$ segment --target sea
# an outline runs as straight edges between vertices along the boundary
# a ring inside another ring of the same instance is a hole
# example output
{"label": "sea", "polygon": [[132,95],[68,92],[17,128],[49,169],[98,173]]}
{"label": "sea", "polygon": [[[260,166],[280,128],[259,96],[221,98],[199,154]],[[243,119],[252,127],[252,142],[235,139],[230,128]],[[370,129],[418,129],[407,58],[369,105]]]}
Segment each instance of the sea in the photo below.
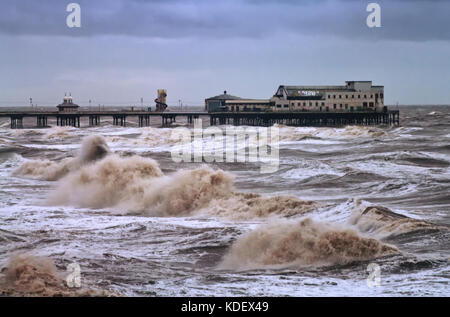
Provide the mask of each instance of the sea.
{"label": "sea", "polygon": [[[191,132],[194,128],[180,118],[172,127],[160,127],[160,120],[147,127],[140,127],[130,118],[126,127],[116,126],[105,116],[99,126],[60,127],[50,120],[48,128],[36,128],[34,121],[25,122],[25,129],[10,129],[9,120],[0,118],[0,295],[8,296],[100,295],[105,296],[450,296],[450,106],[400,106],[400,126],[295,127],[277,124],[278,168],[272,171],[262,172],[262,161],[176,161],[173,156],[174,149],[185,147],[185,140],[173,136],[179,127]],[[206,146],[212,140],[204,136],[199,142]],[[224,131],[229,126],[216,126]]]}

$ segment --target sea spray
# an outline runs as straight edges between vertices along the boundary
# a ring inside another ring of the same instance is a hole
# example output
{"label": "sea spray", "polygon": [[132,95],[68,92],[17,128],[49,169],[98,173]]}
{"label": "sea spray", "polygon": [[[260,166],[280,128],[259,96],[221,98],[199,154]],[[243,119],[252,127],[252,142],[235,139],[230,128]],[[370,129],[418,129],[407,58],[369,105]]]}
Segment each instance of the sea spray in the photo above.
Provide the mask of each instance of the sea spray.
{"label": "sea spray", "polygon": [[335,265],[345,264],[356,261],[369,260],[385,255],[393,254],[397,252],[396,248],[386,245],[375,239],[364,237],[353,230],[335,225],[315,221],[309,218],[299,220],[280,220],[261,226],[256,229],[245,234],[235,241],[219,266],[223,269],[244,270],[274,268],[301,267],[310,266]]}
{"label": "sea spray", "polygon": [[169,175],[164,175],[154,159],[137,156],[123,157],[111,153],[103,137],[94,135],[84,139],[78,155],[74,158],[67,158],[59,162],[45,161],[27,161],[14,173],[24,176],[47,180],[59,180],[48,200],[49,205],[68,205],[92,208],[111,208],[124,213],[138,213],[151,216],[184,216],[199,215],[216,216],[232,219],[250,219],[258,217],[279,216],[289,216],[306,213],[316,208],[316,203],[301,200],[292,196],[278,196],[270,197],[257,194],[235,192],[233,175],[219,170],[214,170],[206,166],[192,170],[181,170]]}
{"label": "sea spray", "polygon": [[80,207],[101,208],[112,207],[119,211],[127,213],[138,213],[151,216],[180,216],[203,215],[218,216],[237,219],[244,219],[274,215],[290,215],[307,212],[314,209],[315,205],[311,202],[306,202],[291,196],[264,197],[257,194],[235,193],[233,176],[220,170],[214,170],[206,166],[192,170],[181,170],[169,175],[163,175],[156,161],[138,156],[122,157],[115,155],[111,155],[101,160],[85,166],[61,179],[49,200],[49,204],[64,205],[72,205]]}
{"label": "sea spray", "polygon": [[6,267],[2,268],[2,274],[0,274],[0,295],[13,296],[35,296],[44,297],[67,296],[118,296],[118,294],[110,291],[87,287],[75,288],[67,287],[65,280],[65,273],[58,271],[52,259],[48,257],[35,255],[27,253],[16,253],[10,257]]}
{"label": "sea spray", "polygon": [[77,157],[80,165],[81,165],[98,160],[110,153],[110,150],[103,136],[97,135],[92,135],[84,138],[82,142],[80,151]]}
{"label": "sea spray", "polygon": [[25,162],[17,169],[12,174],[16,176],[23,176],[40,180],[55,181],[65,176],[71,171],[75,170],[83,165],[97,160],[102,158],[108,154],[110,150],[104,138],[99,135],[92,135],[84,138],[77,156],[74,158],[66,158],[58,162],[47,160],[29,160]]}
{"label": "sea spray", "polygon": [[5,274],[4,278],[0,284],[2,293],[11,295],[42,296],[54,296],[67,290],[63,282],[62,275],[59,274],[53,262],[50,258],[25,254],[15,254],[9,258],[7,266],[4,270]]}

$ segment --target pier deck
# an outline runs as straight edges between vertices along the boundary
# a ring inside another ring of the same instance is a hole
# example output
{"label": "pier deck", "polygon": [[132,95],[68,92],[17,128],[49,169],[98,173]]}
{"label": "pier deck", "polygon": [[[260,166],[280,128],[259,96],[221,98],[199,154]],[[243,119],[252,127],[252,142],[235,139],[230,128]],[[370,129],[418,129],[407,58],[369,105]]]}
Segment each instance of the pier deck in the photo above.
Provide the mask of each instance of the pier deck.
{"label": "pier deck", "polygon": [[80,118],[85,117],[89,118],[89,126],[95,126],[100,124],[100,119],[103,117],[111,117],[113,120],[113,125],[126,126],[127,120],[126,122],[127,117],[137,117],[138,121],[139,127],[148,126],[150,125],[150,117],[161,117],[163,127],[166,126],[176,121],[176,117],[185,116],[188,123],[193,123],[193,120],[202,116],[209,116],[208,112],[168,112],[130,111],[105,110],[89,111],[63,112],[57,111],[0,111],[0,117],[9,117],[11,122],[11,128],[23,128],[23,119],[29,117],[35,117],[37,126],[40,127],[44,127],[48,125],[48,117],[56,118],[56,122],[57,126],[69,126],[80,127]]}
{"label": "pier deck", "polygon": [[399,110],[391,110],[393,111],[377,112],[288,112],[216,112],[210,113],[210,125],[223,124],[243,125],[266,126],[270,126],[277,123],[280,124],[295,126],[341,126],[354,124],[355,125],[399,125]]}
{"label": "pier deck", "polygon": [[35,117],[37,126],[42,127],[48,126],[48,117],[56,118],[56,124],[59,126],[69,126],[80,127],[80,118],[85,117],[89,118],[89,126],[94,126],[99,125],[101,117],[112,117],[114,125],[125,126],[127,117],[137,117],[139,127],[150,126],[150,117],[161,117],[161,122],[163,126],[167,126],[175,122],[177,117],[186,117],[188,123],[192,124],[194,119],[204,116],[210,117],[210,125],[224,124],[241,125],[266,126],[270,126],[277,123],[280,124],[296,126],[341,126],[354,124],[355,125],[399,125],[399,111],[395,110],[380,112],[275,112],[176,112],[167,111],[163,112],[135,111],[103,111],[105,110],[91,111],[62,112],[56,111],[2,111],[0,108],[0,117],[10,117],[11,128],[23,128],[23,118],[30,117]]}

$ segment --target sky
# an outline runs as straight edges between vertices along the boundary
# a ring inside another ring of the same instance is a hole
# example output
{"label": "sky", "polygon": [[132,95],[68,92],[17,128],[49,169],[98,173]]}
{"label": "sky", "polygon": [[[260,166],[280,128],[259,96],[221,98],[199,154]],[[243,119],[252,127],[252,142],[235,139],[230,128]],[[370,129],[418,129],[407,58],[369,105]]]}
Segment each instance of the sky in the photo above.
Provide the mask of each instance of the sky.
{"label": "sky", "polygon": [[[204,99],[226,91],[231,94],[246,98],[270,98],[280,85],[343,85],[346,80],[372,80],[374,85],[385,85],[385,104],[450,104],[450,0],[385,0],[381,1],[341,0],[116,0],[1,0],[0,5],[0,106],[26,106],[31,96],[37,106],[52,106],[60,103],[65,92],[71,93],[75,103],[84,106],[91,105],[140,105],[142,97],[145,104],[152,104],[159,88],[167,89],[169,105],[204,105]],[[81,28],[68,28],[66,6],[72,2],[79,3],[81,10]],[[381,6],[381,27],[368,28],[366,6],[373,1]]]}

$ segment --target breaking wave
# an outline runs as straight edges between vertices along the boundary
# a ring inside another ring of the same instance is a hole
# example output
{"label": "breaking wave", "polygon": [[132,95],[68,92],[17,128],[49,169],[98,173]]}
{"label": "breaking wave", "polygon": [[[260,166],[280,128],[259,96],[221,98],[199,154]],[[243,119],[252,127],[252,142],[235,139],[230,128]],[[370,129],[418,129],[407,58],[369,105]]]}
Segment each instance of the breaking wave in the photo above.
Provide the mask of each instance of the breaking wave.
{"label": "breaking wave", "polygon": [[326,223],[320,223],[307,218],[300,220],[280,220],[271,224],[263,225],[252,231],[243,235],[235,241],[219,266],[223,269],[243,270],[297,267],[347,264],[351,262],[368,260],[397,253],[397,249],[391,246],[382,243],[378,240],[361,236],[355,231]]}
{"label": "breaking wave", "polygon": [[[279,142],[291,142],[300,141],[306,139],[333,139],[335,140],[361,138],[374,138],[386,135],[385,131],[379,128],[374,127],[356,126],[348,126],[340,128],[316,127],[296,127],[277,124],[273,126],[279,128]],[[167,145],[175,146],[184,144],[186,142],[180,133],[173,133],[174,129],[162,128],[158,128],[146,127],[136,131],[139,136],[135,138],[130,138],[119,135],[111,135],[106,137],[107,141],[117,146],[140,146],[155,147],[162,146],[166,149]],[[259,127],[241,126],[242,131],[254,130],[258,129],[262,134],[267,133],[267,127]],[[209,136],[200,136],[199,140],[193,138],[190,142],[212,142]],[[228,128],[233,129],[237,127],[231,126],[216,126],[215,129],[221,129],[224,133]],[[238,144],[238,146],[246,146],[245,142],[256,142],[251,137],[242,144]],[[194,135],[194,130],[188,127],[186,131],[190,131],[192,138]],[[231,142],[234,142],[234,135],[228,136],[225,135],[225,138],[233,138]],[[221,145],[223,141],[220,139],[214,141]]]}
{"label": "breaking wave", "polygon": [[45,257],[40,257],[23,254],[18,254],[11,257],[7,266],[4,280],[2,284],[2,293],[19,296],[20,294],[28,296],[53,296],[66,291],[62,278],[57,272],[56,268],[52,260]]}
{"label": "breaking wave", "polygon": [[56,127],[52,127],[46,131],[45,136],[46,138],[51,139],[65,139],[69,137],[75,130],[76,132],[76,128],[68,126],[62,126],[64,127],[57,126]]}
{"label": "breaking wave", "polygon": [[229,174],[222,171],[204,167],[192,170],[181,170],[170,175],[164,175],[160,169],[157,162],[152,159],[138,156],[122,157],[115,155],[110,155],[103,159],[90,164],[70,173],[61,180],[49,199],[50,203],[60,205],[74,205],[79,207],[102,208],[113,207],[122,211],[134,213],[139,213],[151,216],[169,216],[212,215],[238,219],[276,215],[290,215],[302,213],[312,210],[316,204],[288,196],[264,197],[257,194],[235,193],[233,177]]}
{"label": "breaking wave", "polygon": [[362,232],[371,234],[381,238],[392,238],[401,235],[406,234],[427,233],[448,230],[446,227],[436,225],[430,222],[418,219],[415,219],[399,214],[393,212],[387,208],[379,206],[370,206],[365,208],[362,212],[358,210],[354,211],[349,221],[351,225],[355,226]]}
{"label": "breaking wave", "polygon": [[140,134],[138,138],[130,138],[119,135],[111,135],[106,137],[107,141],[114,144],[116,146],[144,146],[146,147],[163,146],[181,144],[185,143],[180,134],[174,134],[172,128],[162,128],[144,127],[135,132]]}
{"label": "breaking wave", "polygon": [[92,135],[83,139],[80,151],[75,158],[66,158],[58,162],[47,160],[30,160],[25,162],[17,169],[13,173],[13,175],[27,177],[35,179],[51,181],[57,180],[63,177],[72,171],[86,164],[102,158],[110,152],[109,148],[104,138],[98,135]]}
{"label": "breaking wave", "polygon": [[118,295],[111,292],[102,290],[69,288],[64,284],[64,274],[58,271],[55,266],[53,260],[47,257],[36,256],[28,254],[16,254],[10,257],[7,267],[2,270],[4,276],[0,282],[0,294],[10,296],[43,296],[47,297],[60,296],[111,296]]}
{"label": "breaking wave", "polygon": [[181,170],[169,175],[164,175],[155,160],[138,156],[122,157],[116,154],[111,154],[104,137],[93,135],[84,139],[78,155],[74,158],[67,158],[57,162],[47,160],[41,161],[34,160],[23,163],[13,174],[49,181],[59,180],[54,190],[48,199],[48,203],[54,205],[68,205],[85,208],[112,208],[123,213],[136,213],[152,216],[217,216],[232,219],[251,219],[256,217],[289,216],[306,213],[316,208],[315,202],[304,201],[292,196],[281,196],[269,197],[251,193],[240,193],[235,191],[233,176],[220,170],[214,170],[208,167],[203,167],[192,170]]}
{"label": "breaking wave", "polygon": [[276,124],[274,126],[279,128],[280,141],[298,141],[307,138],[330,139],[349,139],[365,137],[366,138],[374,138],[386,135],[386,131],[376,127],[358,126],[348,126],[341,128],[319,127],[293,127]]}

